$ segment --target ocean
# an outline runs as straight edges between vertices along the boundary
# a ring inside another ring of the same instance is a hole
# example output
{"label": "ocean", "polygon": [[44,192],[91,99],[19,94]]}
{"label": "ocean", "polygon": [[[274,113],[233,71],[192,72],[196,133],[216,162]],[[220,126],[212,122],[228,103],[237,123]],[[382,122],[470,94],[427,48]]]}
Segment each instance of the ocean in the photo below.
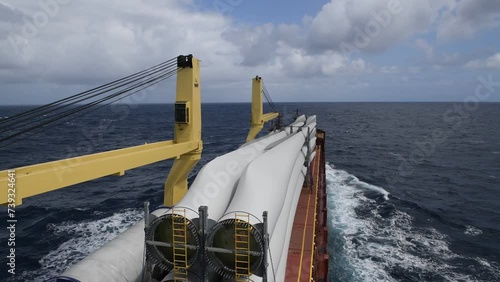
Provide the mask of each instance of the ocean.
{"label": "ocean", "polygon": [[[276,103],[289,122],[296,109],[307,115],[317,115],[318,127],[326,131],[326,143],[329,238],[330,281],[500,281],[500,126],[500,103],[483,103],[471,106],[458,103]],[[1,270],[0,281],[44,281],[60,273],[116,236],[143,216],[143,201],[150,201],[153,208],[161,205],[164,182],[173,161],[165,161],[126,172],[122,177],[111,176],[27,199],[16,210],[16,275],[7,274],[7,232],[5,226],[0,229]],[[173,138],[173,105],[135,105],[131,104],[105,108],[0,149],[0,170],[31,164],[169,139]],[[190,182],[202,166],[217,156],[235,149],[244,142],[249,127],[250,104],[206,104],[202,105],[204,150],[202,159],[189,177]],[[31,108],[0,106],[0,119]],[[0,221],[3,227],[7,221],[7,208],[0,207]]]}

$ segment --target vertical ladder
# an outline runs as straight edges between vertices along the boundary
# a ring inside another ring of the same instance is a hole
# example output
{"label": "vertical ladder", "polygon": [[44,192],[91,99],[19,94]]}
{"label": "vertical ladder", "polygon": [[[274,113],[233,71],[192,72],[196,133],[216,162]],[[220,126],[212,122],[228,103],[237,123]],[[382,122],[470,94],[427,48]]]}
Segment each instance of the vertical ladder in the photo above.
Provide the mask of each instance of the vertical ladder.
{"label": "vertical ladder", "polygon": [[187,247],[187,228],[186,209],[174,208],[172,211],[172,233],[173,261],[174,281],[188,281],[188,275],[187,270],[188,266]]}
{"label": "vertical ladder", "polygon": [[251,270],[250,259],[250,232],[252,227],[249,223],[249,214],[245,213],[235,213],[234,235],[235,257],[235,271],[236,281],[250,281]]}

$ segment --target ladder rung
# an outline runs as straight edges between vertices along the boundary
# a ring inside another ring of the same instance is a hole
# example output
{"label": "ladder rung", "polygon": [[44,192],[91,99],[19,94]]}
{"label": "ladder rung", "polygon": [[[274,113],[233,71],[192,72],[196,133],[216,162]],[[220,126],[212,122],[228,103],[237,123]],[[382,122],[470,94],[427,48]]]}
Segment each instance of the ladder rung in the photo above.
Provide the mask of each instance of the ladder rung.
{"label": "ladder rung", "polygon": [[183,268],[179,269],[173,271],[176,272],[178,272],[176,273],[187,275],[186,273],[187,271]]}
{"label": "ladder rung", "polygon": [[[187,241],[187,220],[185,217],[186,213],[186,209],[173,209],[172,225],[173,237],[172,235],[173,255],[173,261],[174,281],[187,281],[187,267],[187,247],[186,249]],[[184,216],[178,215],[183,214]]]}
{"label": "ladder rung", "polygon": [[234,238],[234,246],[235,252],[234,256],[235,262],[235,272],[237,280],[240,280],[240,278],[245,278],[248,282],[248,277],[251,273],[250,268],[251,265],[249,252],[250,250],[250,233],[252,228],[249,222],[250,216],[247,214],[241,214],[235,213]]}

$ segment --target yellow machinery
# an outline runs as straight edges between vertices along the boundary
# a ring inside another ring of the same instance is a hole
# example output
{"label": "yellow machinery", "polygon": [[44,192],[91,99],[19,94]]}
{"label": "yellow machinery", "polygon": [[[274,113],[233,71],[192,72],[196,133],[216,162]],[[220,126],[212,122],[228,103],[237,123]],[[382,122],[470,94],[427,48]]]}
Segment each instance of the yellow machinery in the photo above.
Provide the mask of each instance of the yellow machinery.
{"label": "yellow machinery", "polygon": [[249,142],[255,139],[255,138],[263,128],[264,123],[269,121],[279,116],[279,113],[271,113],[263,114],[263,109],[262,88],[263,82],[261,77],[257,76],[252,80],[252,106],[251,127],[245,142]]}
{"label": "yellow machinery", "polygon": [[[165,206],[172,206],[178,202],[187,191],[187,177],[189,173],[201,157],[202,148],[201,133],[200,67],[199,60],[190,55],[188,56],[180,56],[176,59],[178,67],[175,112],[175,119],[174,140],[160,142],[72,158],[27,166],[9,170],[0,171],[0,187],[8,187],[9,181],[8,173],[15,171],[16,178],[15,205],[20,205],[25,198],[106,176],[114,175],[123,176],[127,170],[168,159],[176,158],[165,184],[164,201]],[[8,193],[0,193],[0,204],[13,203],[8,197]]]}

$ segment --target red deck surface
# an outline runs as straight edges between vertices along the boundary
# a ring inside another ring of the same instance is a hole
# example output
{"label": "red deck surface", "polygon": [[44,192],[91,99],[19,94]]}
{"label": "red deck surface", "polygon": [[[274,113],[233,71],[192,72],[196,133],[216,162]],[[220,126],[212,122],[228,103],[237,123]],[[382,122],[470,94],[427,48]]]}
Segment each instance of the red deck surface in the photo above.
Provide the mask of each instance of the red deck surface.
{"label": "red deck surface", "polygon": [[326,190],[324,176],[324,131],[321,136],[318,136],[319,141],[316,150],[317,153],[311,165],[312,172],[310,176],[311,184],[310,186],[305,185],[301,192],[294,220],[289,249],[285,281],[315,281],[327,281],[328,259],[326,244],[327,240],[326,215]]}

